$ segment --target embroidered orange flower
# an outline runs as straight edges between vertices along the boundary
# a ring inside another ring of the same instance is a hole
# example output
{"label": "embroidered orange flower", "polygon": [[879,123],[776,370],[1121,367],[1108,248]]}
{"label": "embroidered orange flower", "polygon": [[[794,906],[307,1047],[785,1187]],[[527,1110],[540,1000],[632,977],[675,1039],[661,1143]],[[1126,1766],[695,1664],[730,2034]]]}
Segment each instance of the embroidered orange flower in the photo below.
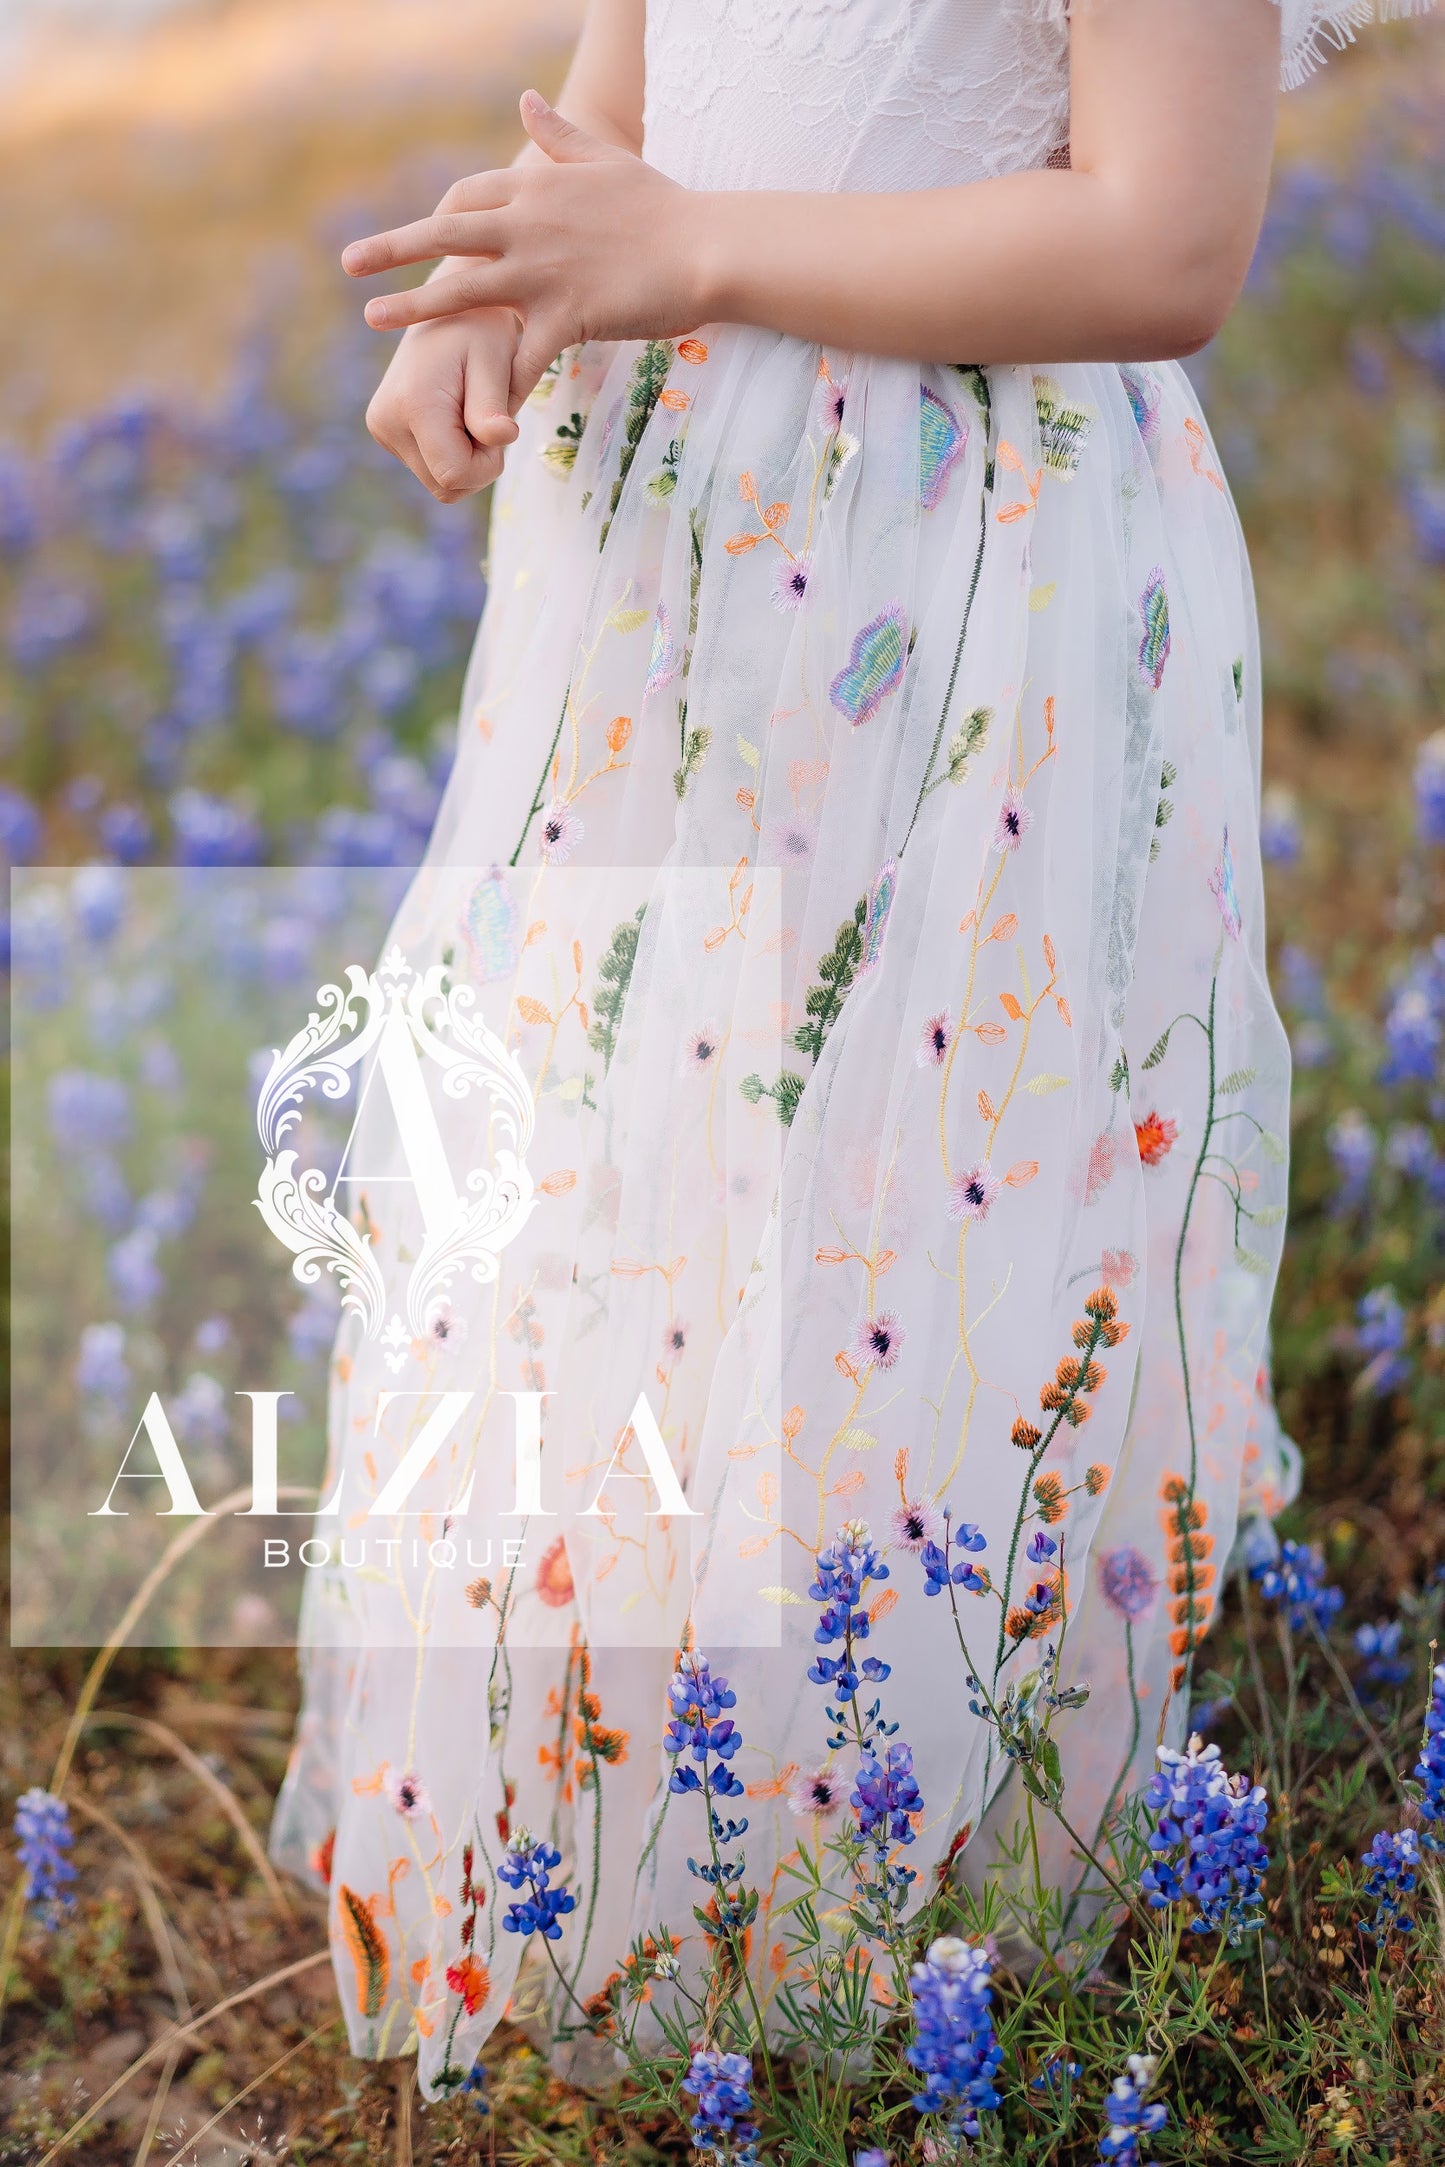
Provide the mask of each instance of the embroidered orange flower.
{"label": "embroidered orange flower", "polygon": [[1147,1167],[1157,1167],[1167,1157],[1178,1137],[1179,1125],[1177,1121],[1162,1115],[1156,1110],[1152,1110],[1134,1125],[1140,1160]]}
{"label": "embroidered orange flower", "polygon": [[564,1537],[558,1536],[543,1554],[538,1566],[535,1587],[540,1600],[549,1607],[560,1608],[567,1606],[574,1598],[574,1583]]}
{"label": "embroidered orange flower", "polygon": [[446,1979],[448,1987],[462,1998],[466,2014],[474,2015],[484,2006],[490,1995],[491,1985],[488,1969],[474,1956],[468,1955],[447,1968]]}
{"label": "embroidered orange flower", "polygon": [[331,1880],[336,1836],[336,1832],[333,1828],[322,1842],[312,1850],[308,1860],[309,1868],[328,1886]]}

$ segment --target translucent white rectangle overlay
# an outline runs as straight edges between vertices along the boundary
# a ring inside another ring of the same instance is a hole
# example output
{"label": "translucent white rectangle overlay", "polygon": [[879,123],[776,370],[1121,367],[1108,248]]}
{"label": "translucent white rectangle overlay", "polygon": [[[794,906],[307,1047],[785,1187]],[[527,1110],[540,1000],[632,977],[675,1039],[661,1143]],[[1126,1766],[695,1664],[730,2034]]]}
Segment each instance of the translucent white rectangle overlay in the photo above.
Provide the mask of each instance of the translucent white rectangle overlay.
{"label": "translucent white rectangle overlay", "polygon": [[734,1621],[735,1645],[778,1645],[777,1563],[764,1557],[784,1427],[775,1212],[792,1077],[784,1043],[780,873],[726,868],[98,868],[13,874],[12,1645],[95,1645],[118,1635],[141,1645],[513,1645],[676,1646],[704,1573]]}

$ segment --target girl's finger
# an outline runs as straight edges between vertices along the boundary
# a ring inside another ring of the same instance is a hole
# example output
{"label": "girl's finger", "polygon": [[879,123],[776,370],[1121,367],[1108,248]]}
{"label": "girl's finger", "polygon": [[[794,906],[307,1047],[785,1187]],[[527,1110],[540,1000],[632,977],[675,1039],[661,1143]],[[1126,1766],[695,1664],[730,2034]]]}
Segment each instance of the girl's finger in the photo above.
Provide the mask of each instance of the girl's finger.
{"label": "girl's finger", "polygon": [[366,304],[365,319],[373,329],[392,330],[469,311],[480,306],[509,306],[519,298],[515,290],[517,274],[500,263],[478,263],[458,272],[435,278],[407,291],[374,298]]}
{"label": "girl's finger", "polygon": [[480,489],[495,476],[497,462],[495,449],[479,447],[463,425],[461,409],[452,396],[442,395],[413,413],[412,427],[417,449],[431,476],[434,492],[454,498]]}
{"label": "girl's finger", "polygon": [[514,414],[534,390],[552,361],[572,342],[566,326],[537,312],[528,319],[519,340],[511,375],[509,407]]}
{"label": "girl's finger", "polygon": [[343,269],[352,277],[364,277],[408,264],[449,256],[485,256],[500,253],[501,243],[497,214],[504,207],[500,204],[441,209],[424,219],[348,244],[341,257]]}

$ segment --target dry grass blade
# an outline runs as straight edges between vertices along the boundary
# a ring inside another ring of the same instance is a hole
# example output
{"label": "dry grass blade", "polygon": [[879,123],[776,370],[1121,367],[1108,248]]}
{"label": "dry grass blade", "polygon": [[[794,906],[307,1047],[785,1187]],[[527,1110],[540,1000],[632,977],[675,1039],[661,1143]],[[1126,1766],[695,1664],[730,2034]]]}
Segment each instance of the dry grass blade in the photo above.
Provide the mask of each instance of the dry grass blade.
{"label": "dry grass blade", "polygon": [[333,2029],[337,2020],[333,2017],[326,2020],[278,2057],[239,2091],[198,2130],[186,2138],[185,2142],[163,2163],[163,2167],[184,2167],[187,2156],[193,2154],[198,2144],[252,2094],[305,2049]]}
{"label": "dry grass blade", "polygon": [[[129,1832],[87,1795],[71,1789],[68,1802],[83,1817],[104,1831],[125,1852],[139,1887],[148,1892],[155,1906],[154,1918],[145,1892],[139,1897],[174,1999],[175,1995],[166,1957],[162,1950],[162,1938],[167,1949],[174,1952],[178,1937],[190,1965],[208,1978],[214,1995],[219,1998],[225,1993],[220,1977],[204,1952],[172,1926],[161,1901],[162,1885],[171,1886]],[[189,2017],[190,2010],[188,2002],[182,2014]],[[159,1932],[153,1920],[159,1919]]]}
{"label": "dry grass blade", "polygon": [[88,1721],[129,1727],[155,1739],[176,1757],[182,1766],[209,1790],[240,1840],[274,1902],[289,1920],[295,1914],[283,1887],[241,1803],[229,1786],[169,1727],[153,1719],[126,1711],[93,1711]]}
{"label": "dry grass blade", "polygon": [[412,2115],[415,2079],[415,2065],[409,2058],[398,2062],[396,2074],[397,2116],[394,2152],[395,2167],[414,2167],[414,2152],[412,2132]]}
{"label": "dry grass blade", "polygon": [[99,2096],[43,2156],[36,2167],[51,2167],[72,2142],[141,2070],[227,2012],[330,1960],[330,1950],[326,1947],[273,1972],[217,2004],[194,2019],[157,2039]]}
{"label": "dry grass blade", "polygon": [[151,2102],[144,2131],[132,2167],[147,2167],[169,2094],[180,2052],[179,2045],[173,2045],[163,2064],[156,2090]]}

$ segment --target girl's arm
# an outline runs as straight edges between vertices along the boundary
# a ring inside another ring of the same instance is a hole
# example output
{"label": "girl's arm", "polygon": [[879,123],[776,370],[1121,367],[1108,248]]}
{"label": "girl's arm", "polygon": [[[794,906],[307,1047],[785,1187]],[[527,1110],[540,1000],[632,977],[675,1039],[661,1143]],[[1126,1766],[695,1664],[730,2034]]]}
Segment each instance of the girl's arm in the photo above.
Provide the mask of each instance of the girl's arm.
{"label": "girl's arm", "polygon": [[[1074,0],[1071,23],[1071,170],[1029,172],[954,188],[882,195],[688,191],[649,168],[612,136],[606,141],[526,94],[522,118],[542,158],[456,184],[431,219],[351,246],[342,261],[357,276],[444,254],[467,260],[421,288],[370,303],[367,320],[385,329],[487,302],[515,307],[524,324],[512,386],[513,406],[561,349],[586,339],[675,335],[709,321],[739,321],[858,351],[984,363],[1163,358],[1196,350],[1222,323],[1243,281],[1262,214],[1271,155],[1279,58],[1279,13],[1272,0]],[[600,41],[626,35],[633,59],[615,56],[616,82],[639,83],[642,0],[595,0],[588,30]]]}

